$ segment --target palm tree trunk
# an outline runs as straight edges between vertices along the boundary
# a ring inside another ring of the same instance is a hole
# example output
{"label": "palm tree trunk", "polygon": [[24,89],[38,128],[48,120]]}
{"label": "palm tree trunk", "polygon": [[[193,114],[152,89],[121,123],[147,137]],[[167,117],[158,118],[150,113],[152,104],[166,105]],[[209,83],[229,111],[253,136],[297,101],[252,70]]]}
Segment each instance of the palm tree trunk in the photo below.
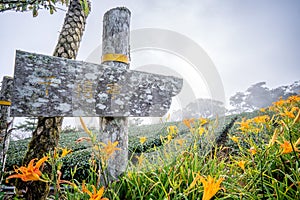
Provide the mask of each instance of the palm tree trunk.
{"label": "palm tree trunk", "polygon": [[[61,32],[60,33],[57,45],[53,54],[54,56],[67,58],[70,59],[75,59],[78,51],[80,42],[83,34],[88,14],[87,9],[84,9],[81,4],[82,0],[72,0],[70,3]],[[38,124],[36,130],[32,134],[32,138],[29,144],[29,146],[23,161],[23,165],[27,165],[31,159],[36,158],[40,159],[47,153],[52,150],[57,146],[61,130],[63,119],[63,117],[38,117]],[[45,200],[49,192],[49,183],[46,183],[38,181],[28,182],[24,182],[18,181],[17,186],[17,190],[18,194],[22,194],[26,200]],[[51,167],[47,165],[43,167],[43,173],[51,177]],[[89,6],[91,4],[88,2]]]}

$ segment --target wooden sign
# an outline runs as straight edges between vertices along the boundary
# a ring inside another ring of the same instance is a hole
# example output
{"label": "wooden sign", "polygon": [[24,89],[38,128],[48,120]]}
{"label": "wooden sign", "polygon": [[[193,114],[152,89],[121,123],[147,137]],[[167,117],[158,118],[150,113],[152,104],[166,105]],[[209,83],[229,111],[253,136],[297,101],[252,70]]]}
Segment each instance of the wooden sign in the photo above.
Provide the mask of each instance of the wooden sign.
{"label": "wooden sign", "polygon": [[136,71],[90,63],[49,56],[21,51],[16,51],[13,97],[12,102],[12,116],[18,117],[35,116],[42,116],[46,117],[57,116],[73,117],[74,116],[119,116],[146,117],[150,116],[155,117],[164,115],[170,107],[172,98],[180,92],[183,83],[182,79],[170,76],[166,76]]}

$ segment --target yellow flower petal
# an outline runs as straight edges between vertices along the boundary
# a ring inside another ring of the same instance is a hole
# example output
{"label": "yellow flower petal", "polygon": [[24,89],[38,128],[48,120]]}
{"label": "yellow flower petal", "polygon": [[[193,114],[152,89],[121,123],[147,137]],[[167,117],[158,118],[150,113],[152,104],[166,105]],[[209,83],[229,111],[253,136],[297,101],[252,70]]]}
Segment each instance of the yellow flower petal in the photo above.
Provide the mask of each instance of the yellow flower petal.
{"label": "yellow flower petal", "polygon": [[233,136],[229,136],[229,138],[233,141],[237,143],[239,142],[239,137]]}
{"label": "yellow flower petal", "polygon": [[110,141],[108,141],[108,144],[102,143],[101,143],[103,147],[101,150],[106,154],[104,159],[107,160],[115,151],[120,150],[121,150],[120,148],[116,148],[117,144],[118,146],[118,141],[116,141],[113,143]]}
{"label": "yellow flower petal", "polygon": [[88,194],[90,198],[90,200],[109,200],[106,198],[102,198],[102,197],[104,193],[104,187],[102,187],[97,191],[96,187],[93,184],[92,186],[93,192],[89,191],[86,186],[84,182],[82,184],[82,192]]}
{"label": "yellow flower petal", "polygon": [[200,136],[205,132],[205,128],[201,127],[198,129],[198,133]]}
{"label": "yellow flower petal", "polygon": [[204,192],[203,195],[202,200],[209,200],[221,189],[220,186],[221,182],[225,179],[224,178],[220,178],[216,181],[215,179],[210,176],[209,176],[205,179],[206,178],[201,178],[200,180],[202,183],[204,188]]}
{"label": "yellow flower petal", "polygon": [[249,152],[252,154],[250,155],[255,155],[257,152],[255,148],[256,147],[251,147],[249,150]]}
{"label": "yellow flower petal", "polygon": [[143,144],[146,142],[147,138],[145,137],[140,137],[140,143]]}
{"label": "yellow flower petal", "polygon": [[201,126],[208,123],[208,120],[204,118],[200,117],[202,118],[199,118],[199,120],[200,126]]}
{"label": "yellow flower petal", "polygon": [[236,163],[238,164],[238,166],[243,170],[245,170],[245,165],[246,161],[240,161]]}
{"label": "yellow flower petal", "polygon": [[23,181],[38,181],[38,180],[42,181],[47,182],[47,180],[44,180],[39,177],[43,174],[42,173],[39,168],[40,168],[43,163],[49,158],[47,157],[42,157],[34,166],[34,161],[37,159],[32,159],[29,163],[27,167],[22,166],[22,167],[15,169],[14,169],[17,174],[12,175],[7,178],[7,180],[13,178],[19,178]]}
{"label": "yellow flower petal", "polygon": [[298,142],[299,138],[294,145],[292,146],[290,142],[285,140],[283,143],[277,142],[279,143],[282,150],[282,154],[288,154],[292,152],[293,152],[293,148],[294,147],[294,150],[297,152],[299,152],[298,148],[296,146],[298,145],[296,144],[300,142],[299,140]]}
{"label": "yellow flower petal", "polygon": [[60,157],[62,158],[66,156],[67,155],[73,151],[71,149],[69,150],[65,148],[63,148],[62,151],[62,153]]}

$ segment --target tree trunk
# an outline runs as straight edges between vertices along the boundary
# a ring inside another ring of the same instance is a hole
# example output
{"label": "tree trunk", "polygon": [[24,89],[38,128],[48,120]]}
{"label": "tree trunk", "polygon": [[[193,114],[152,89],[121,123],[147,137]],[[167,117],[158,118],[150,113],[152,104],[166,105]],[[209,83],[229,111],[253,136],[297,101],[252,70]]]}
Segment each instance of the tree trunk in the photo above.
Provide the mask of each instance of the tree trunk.
{"label": "tree trunk", "polygon": [[[82,0],[72,0],[67,11],[62,29],[59,36],[58,42],[53,55],[58,57],[62,57],[70,59],[75,59],[78,51],[80,42],[82,37],[85,26],[88,13],[84,11],[83,7],[80,2]],[[29,144],[29,146],[23,161],[23,165],[27,165],[31,159],[36,158],[40,159],[41,158],[50,151],[54,149],[58,144],[59,137],[63,120],[63,117],[38,117],[38,124],[36,130],[32,134],[32,138]],[[25,182],[17,181],[17,194],[23,194],[26,200],[41,200],[46,199],[49,192],[49,185],[50,184],[38,181],[29,182]],[[50,178],[51,172],[51,167],[47,165],[43,167],[43,173],[47,174]]]}

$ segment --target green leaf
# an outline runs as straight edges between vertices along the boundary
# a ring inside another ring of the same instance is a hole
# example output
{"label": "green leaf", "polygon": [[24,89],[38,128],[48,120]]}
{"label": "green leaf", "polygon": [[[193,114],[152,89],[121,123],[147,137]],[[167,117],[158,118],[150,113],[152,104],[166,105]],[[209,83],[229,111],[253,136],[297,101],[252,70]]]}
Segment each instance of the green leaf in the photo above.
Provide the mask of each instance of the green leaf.
{"label": "green leaf", "polygon": [[23,5],[22,6],[22,12],[27,10],[27,5],[25,4]]}
{"label": "green leaf", "polygon": [[50,8],[50,14],[52,15],[54,12],[53,8],[51,6]]}
{"label": "green leaf", "polygon": [[33,10],[32,14],[33,12],[33,17],[37,17],[38,15],[37,7],[35,6],[34,5]]}
{"label": "green leaf", "polygon": [[8,8],[12,8],[15,7],[15,3],[9,3],[8,6]]}
{"label": "green leaf", "polygon": [[51,16],[55,11],[56,13],[56,10],[54,6],[50,5],[49,7]]}
{"label": "green leaf", "polygon": [[87,0],[81,0],[80,3],[83,9],[85,16],[88,16],[89,12],[90,12],[89,5]]}

